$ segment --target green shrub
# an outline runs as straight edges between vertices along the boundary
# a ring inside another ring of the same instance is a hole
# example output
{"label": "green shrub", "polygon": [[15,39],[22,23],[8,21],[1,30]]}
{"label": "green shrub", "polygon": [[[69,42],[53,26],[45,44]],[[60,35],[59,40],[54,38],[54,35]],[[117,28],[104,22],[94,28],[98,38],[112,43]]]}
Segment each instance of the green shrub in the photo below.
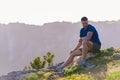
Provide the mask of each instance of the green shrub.
{"label": "green shrub", "polygon": [[40,57],[36,57],[31,63],[30,61],[30,66],[31,64],[32,69],[36,69],[37,70],[45,67],[46,61],[45,60],[41,60]]}
{"label": "green shrub", "polygon": [[54,65],[53,64],[54,54],[53,54],[49,52],[48,53],[44,55],[42,59],[40,57],[36,57],[33,61],[30,62],[30,66],[25,66],[23,70],[25,71],[33,69],[36,69],[37,70],[45,67],[47,62],[48,66]]}
{"label": "green shrub", "polygon": [[31,67],[29,66],[25,66],[23,69],[23,71],[31,70]]}
{"label": "green shrub", "polygon": [[107,80],[120,80],[120,71],[114,71],[114,72],[107,74],[106,78],[104,79]]}
{"label": "green shrub", "polygon": [[25,76],[25,80],[39,80],[39,76],[35,73],[32,73],[26,77]]}
{"label": "green shrub", "polygon": [[69,76],[67,76],[65,80],[93,80],[95,79],[91,76],[86,74],[82,74],[76,75],[78,74],[74,75],[76,74]]}
{"label": "green shrub", "polygon": [[48,66],[52,66],[53,64],[53,62],[54,54],[53,54],[49,52],[47,54],[43,56],[45,61],[47,61],[48,65]]}

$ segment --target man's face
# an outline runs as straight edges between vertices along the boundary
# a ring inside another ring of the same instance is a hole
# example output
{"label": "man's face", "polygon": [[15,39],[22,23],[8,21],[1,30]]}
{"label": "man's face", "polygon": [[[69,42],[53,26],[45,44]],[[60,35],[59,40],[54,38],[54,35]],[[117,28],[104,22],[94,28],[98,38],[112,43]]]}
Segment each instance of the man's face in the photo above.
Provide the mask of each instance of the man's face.
{"label": "man's face", "polygon": [[85,29],[88,25],[88,21],[81,21],[82,24]]}

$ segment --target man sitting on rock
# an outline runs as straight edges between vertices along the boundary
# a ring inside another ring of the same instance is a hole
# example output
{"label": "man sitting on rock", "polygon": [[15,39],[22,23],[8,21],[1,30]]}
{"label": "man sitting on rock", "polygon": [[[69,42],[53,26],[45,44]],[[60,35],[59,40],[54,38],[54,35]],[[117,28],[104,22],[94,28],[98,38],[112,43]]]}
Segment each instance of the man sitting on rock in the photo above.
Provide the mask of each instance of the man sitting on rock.
{"label": "man sitting on rock", "polygon": [[[81,58],[78,64],[80,66],[86,64],[86,54],[89,52],[95,53],[99,51],[101,47],[101,44],[98,33],[94,26],[88,23],[88,18],[86,17],[82,17],[81,20],[81,22],[83,26],[83,28],[81,28],[80,33],[80,37],[79,42],[75,48],[75,49],[70,52],[70,56],[69,57],[63,64],[63,65],[58,66],[56,69],[56,71],[60,71],[64,69],[63,68],[68,66],[68,65],[72,63],[75,56],[81,56]],[[82,47],[82,48],[79,47],[83,46]]]}

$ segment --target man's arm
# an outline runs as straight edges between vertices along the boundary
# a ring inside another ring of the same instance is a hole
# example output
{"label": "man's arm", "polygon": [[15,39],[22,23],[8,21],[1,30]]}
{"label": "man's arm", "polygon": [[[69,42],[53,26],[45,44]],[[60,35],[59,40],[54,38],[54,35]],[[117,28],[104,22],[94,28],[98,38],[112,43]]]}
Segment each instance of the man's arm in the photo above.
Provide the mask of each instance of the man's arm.
{"label": "man's arm", "polygon": [[78,47],[81,47],[82,43],[83,42],[81,41],[85,39],[89,41],[91,38],[93,34],[93,32],[89,32],[88,31],[87,36],[84,37],[79,40],[79,42],[73,51],[69,52],[71,53],[76,50],[80,48]]}
{"label": "man's arm", "polygon": [[89,32],[88,31],[87,36],[83,37],[82,40],[86,39],[87,40],[89,41],[92,37],[93,33],[94,32]]}
{"label": "man's arm", "polygon": [[81,48],[82,43],[82,39],[80,39],[79,42],[73,51],[77,50],[77,48],[78,50],[80,46]]}

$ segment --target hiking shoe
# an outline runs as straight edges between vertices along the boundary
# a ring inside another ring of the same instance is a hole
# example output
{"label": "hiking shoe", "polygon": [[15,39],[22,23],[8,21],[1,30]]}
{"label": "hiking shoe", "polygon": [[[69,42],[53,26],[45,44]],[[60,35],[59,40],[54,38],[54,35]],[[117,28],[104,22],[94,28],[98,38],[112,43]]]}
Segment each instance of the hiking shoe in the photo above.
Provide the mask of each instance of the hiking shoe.
{"label": "hiking shoe", "polygon": [[94,67],[95,65],[91,63],[88,63],[88,62],[83,66],[87,69],[90,69]]}
{"label": "hiking shoe", "polygon": [[55,71],[59,72],[63,70],[63,66],[61,65],[57,67]]}
{"label": "hiking shoe", "polygon": [[80,63],[79,61],[78,66],[80,66],[85,65],[86,61],[85,60],[81,58]]}
{"label": "hiking shoe", "polygon": [[94,56],[93,53],[88,52],[86,55],[86,59],[90,58]]}

